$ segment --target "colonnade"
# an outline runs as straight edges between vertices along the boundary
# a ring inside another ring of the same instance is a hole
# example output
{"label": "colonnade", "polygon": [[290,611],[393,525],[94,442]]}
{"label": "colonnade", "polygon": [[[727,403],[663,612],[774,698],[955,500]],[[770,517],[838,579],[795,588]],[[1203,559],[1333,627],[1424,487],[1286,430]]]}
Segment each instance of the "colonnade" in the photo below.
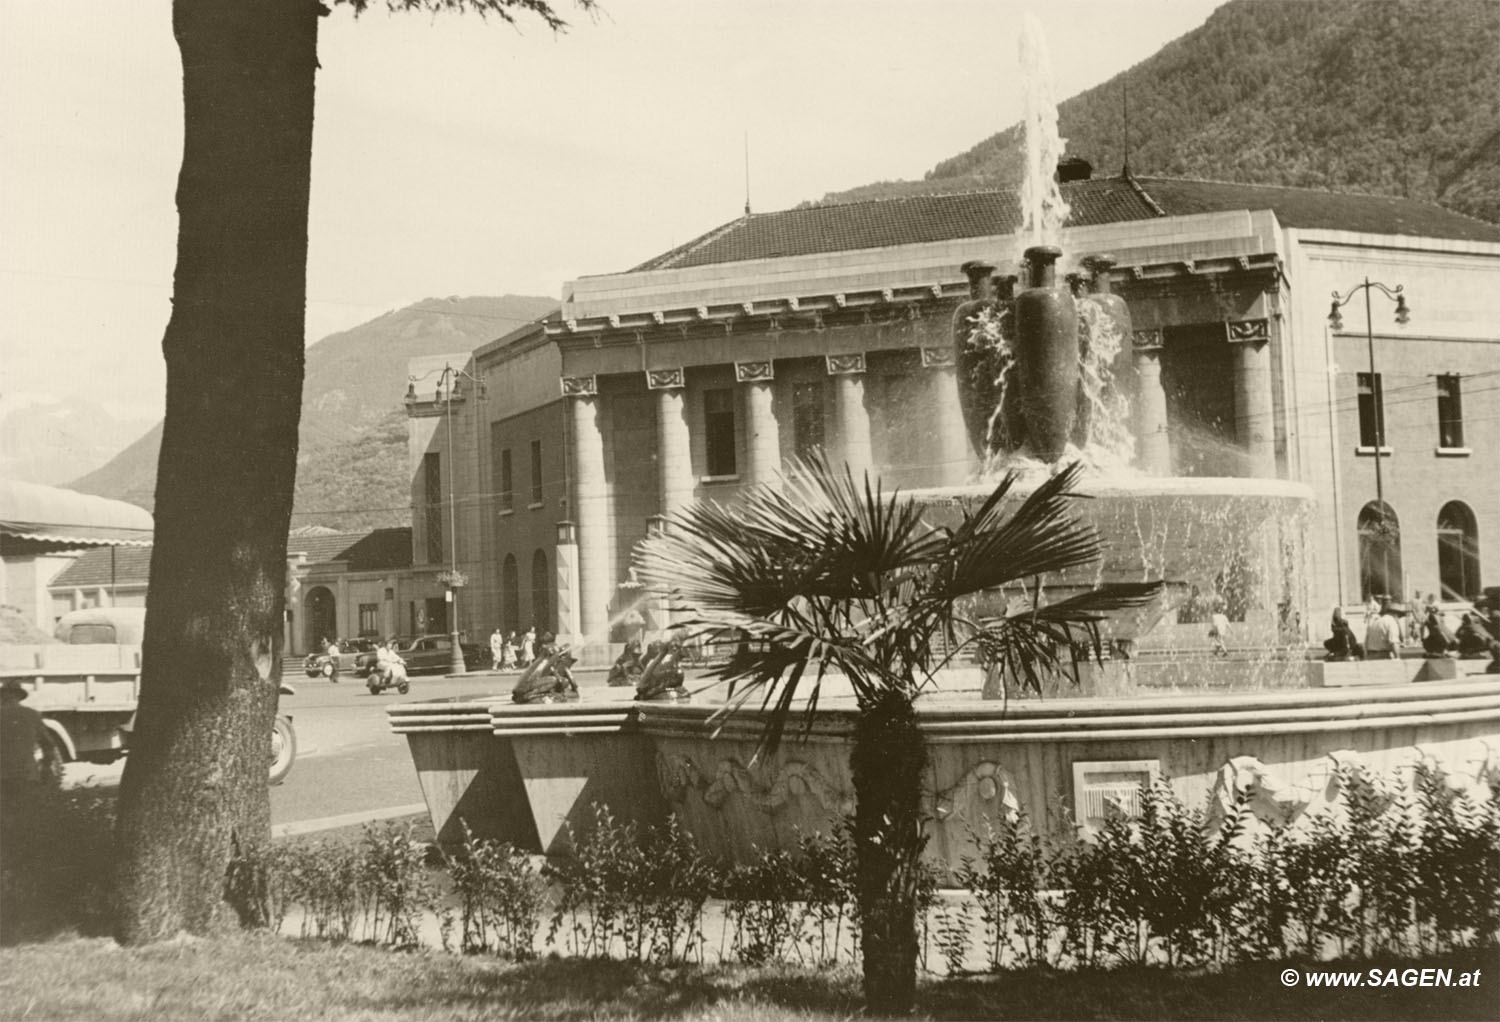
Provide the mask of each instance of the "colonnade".
{"label": "colonnade", "polygon": [[[560,526],[558,556],[559,630],[595,647],[606,642],[614,583],[613,515],[606,478],[606,451],[598,379],[592,375],[563,377],[562,391],[569,404],[571,499],[571,520]],[[698,483],[692,464],[692,437],[686,412],[686,367],[646,369],[645,384],[654,399],[659,516],[667,517],[692,502]],[[764,360],[733,363],[737,392],[736,415],[742,424],[744,458],[739,483],[776,485],[781,476],[782,425],[776,415],[774,362]],[[827,452],[831,463],[847,465],[856,478],[875,467],[870,415],[865,396],[866,356],[863,351],[824,356],[824,368],[831,385],[833,422]],[[932,484],[958,484],[969,476],[972,458],[959,405],[954,357],[948,348],[921,348],[920,364],[929,375],[927,412],[935,416],[938,466]]]}

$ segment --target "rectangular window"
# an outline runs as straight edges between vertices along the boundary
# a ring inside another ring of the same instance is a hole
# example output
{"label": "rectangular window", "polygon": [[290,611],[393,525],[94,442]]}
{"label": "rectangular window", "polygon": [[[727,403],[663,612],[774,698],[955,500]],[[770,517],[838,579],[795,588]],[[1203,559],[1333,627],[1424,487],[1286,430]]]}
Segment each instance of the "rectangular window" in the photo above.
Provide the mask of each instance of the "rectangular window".
{"label": "rectangular window", "polygon": [[792,390],[794,454],[800,458],[805,458],[824,446],[825,441],[823,384],[819,382],[793,384]]}
{"label": "rectangular window", "polygon": [[730,389],[713,389],[704,391],[704,426],[706,461],[706,471],[709,476],[732,476],[737,473],[735,432],[734,391]]}
{"label": "rectangular window", "polygon": [[1357,373],[1358,405],[1360,447],[1383,447],[1383,398],[1381,374]]}
{"label": "rectangular window", "polygon": [[540,440],[532,440],[530,446],[531,470],[531,504],[536,505],[543,503],[542,445]]}
{"label": "rectangular window", "polygon": [[427,452],[423,459],[423,492],[427,563],[443,563],[443,529],[440,454],[436,452]]}
{"label": "rectangular window", "polygon": [[496,469],[496,486],[498,497],[498,508],[502,511],[511,511],[514,507],[512,452],[510,448],[501,448],[498,453],[498,461]]}
{"label": "rectangular window", "polygon": [[1456,375],[1442,375],[1437,377],[1439,438],[1439,446],[1443,448],[1462,448],[1464,444],[1460,377]]}
{"label": "rectangular window", "polygon": [[358,618],[359,636],[363,637],[379,635],[379,603],[360,603],[358,607]]}

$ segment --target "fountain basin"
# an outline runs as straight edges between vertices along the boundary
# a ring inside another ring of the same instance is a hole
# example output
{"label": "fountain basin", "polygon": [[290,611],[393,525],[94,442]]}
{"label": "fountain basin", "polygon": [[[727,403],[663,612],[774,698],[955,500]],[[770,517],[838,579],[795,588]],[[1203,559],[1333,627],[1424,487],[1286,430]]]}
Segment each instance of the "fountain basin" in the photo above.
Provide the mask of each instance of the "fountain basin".
{"label": "fountain basin", "polygon": [[[1098,529],[1104,553],[1097,565],[1047,576],[1043,603],[1107,582],[1165,581],[1164,598],[1158,605],[1106,623],[1106,637],[1136,641],[1142,650],[1173,651],[1207,649],[1206,624],[1176,625],[1176,608],[1190,599],[1195,586],[1204,599],[1215,593],[1228,606],[1233,644],[1272,652],[1294,640],[1287,625],[1301,614],[1305,600],[1302,583],[1306,525],[1315,501],[1308,485],[1276,479],[1200,477],[1159,477],[1124,475],[1085,477],[1074,505],[1075,513]],[[993,483],[911,491],[910,496],[926,508],[925,519],[936,525],[955,525],[966,508],[976,508],[993,490]],[[1030,600],[1032,594],[1018,590],[978,599],[980,615],[1002,613],[1006,605]],[[1002,506],[1017,506],[1036,485],[1024,476]]]}
{"label": "fountain basin", "polygon": [[[1112,811],[1134,812],[1142,784],[1164,776],[1187,805],[1227,804],[1237,786],[1254,783],[1271,811],[1290,819],[1317,811],[1337,794],[1336,765],[1355,759],[1380,774],[1433,760],[1477,797],[1489,797],[1487,782],[1500,767],[1500,686],[1489,676],[1449,681],[1292,690],[994,702],[965,693],[935,693],[918,699],[919,718],[931,752],[926,778],[930,860],[947,874],[974,852],[974,833],[1020,809],[1053,832],[1095,827]],[[392,730],[406,736],[439,841],[460,841],[463,827],[534,852],[567,854],[569,828],[586,829],[596,802],[608,805],[616,817],[654,825],[674,812],[706,853],[745,863],[767,849],[794,848],[800,834],[829,833],[854,804],[848,763],[855,707],[847,696],[825,695],[804,738],[800,723],[774,756],[753,758],[764,721],[758,710],[718,718],[719,702],[642,703],[586,688],[579,703],[518,707],[505,696],[402,704],[388,710]]]}

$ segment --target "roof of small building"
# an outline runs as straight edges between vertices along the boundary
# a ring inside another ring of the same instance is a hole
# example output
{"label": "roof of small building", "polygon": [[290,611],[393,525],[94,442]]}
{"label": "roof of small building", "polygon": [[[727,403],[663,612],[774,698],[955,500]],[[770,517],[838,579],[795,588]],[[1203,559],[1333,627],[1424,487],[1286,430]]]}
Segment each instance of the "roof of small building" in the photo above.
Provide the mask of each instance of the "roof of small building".
{"label": "roof of small building", "polygon": [[77,558],[52,581],[48,586],[86,588],[115,584],[121,586],[136,586],[145,584],[148,579],[152,548],[148,547],[121,547],[113,551],[113,567],[110,548],[97,548],[89,550]]}
{"label": "roof of small building", "polygon": [[[412,567],[411,529],[407,527],[377,529],[365,532],[289,536],[288,554],[304,554],[308,563],[346,562],[350,572],[396,570]],[[102,548],[89,550],[77,558],[48,585],[52,588],[87,588],[110,585],[128,586],[145,584],[149,578],[151,547],[121,548],[116,551],[112,569],[110,550]]]}
{"label": "roof of small building", "polygon": [[[634,268],[634,272],[885,247],[1014,233],[1021,227],[1017,191],[1007,190],[920,195],[811,206],[743,216]],[[1068,226],[1090,226],[1232,210],[1273,210],[1282,226],[1462,240],[1500,242],[1500,227],[1418,200],[1297,188],[1169,178],[1120,176],[1063,183],[1060,187],[1072,210]]]}
{"label": "roof of small building", "polygon": [[350,571],[376,571],[409,568],[412,564],[412,533],[409,526],[377,529],[362,533],[344,533],[329,535],[305,535],[288,537],[288,555],[304,554],[308,563],[346,562]]}

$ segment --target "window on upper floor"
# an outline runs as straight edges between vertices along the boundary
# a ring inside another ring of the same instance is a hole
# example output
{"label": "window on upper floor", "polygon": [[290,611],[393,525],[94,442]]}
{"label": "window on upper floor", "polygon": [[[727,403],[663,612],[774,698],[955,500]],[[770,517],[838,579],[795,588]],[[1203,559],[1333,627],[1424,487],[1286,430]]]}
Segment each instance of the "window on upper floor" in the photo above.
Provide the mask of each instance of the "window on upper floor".
{"label": "window on upper floor", "polygon": [[532,440],[530,444],[531,476],[531,504],[538,505],[543,502],[542,444],[540,440]]}
{"label": "window on upper floor", "polygon": [[502,511],[513,511],[514,502],[512,452],[510,448],[501,448],[498,453],[498,463],[496,473],[496,481],[498,508]]}
{"label": "window on upper floor", "polygon": [[704,424],[706,468],[708,476],[731,476],[737,474],[734,399],[734,392],[731,388],[704,390]]}
{"label": "window on upper floor", "polygon": [[1373,448],[1384,446],[1383,399],[1381,374],[1357,373],[1357,379],[1360,446]]}
{"label": "window on upper floor", "polygon": [[800,458],[807,458],[825,445],[824,404],[823,382],[819,381],[793,384],[792,391],[793,429],[793,447],[795,455]]}
{"label": "window on upper floor", "polygon": [[1462,448],[1464,444],[1464,434],[1462,414],[1461,379],[1458,375],[1439,375],[1437,379],[1437,404],[1440,447],[1450,449]]}

